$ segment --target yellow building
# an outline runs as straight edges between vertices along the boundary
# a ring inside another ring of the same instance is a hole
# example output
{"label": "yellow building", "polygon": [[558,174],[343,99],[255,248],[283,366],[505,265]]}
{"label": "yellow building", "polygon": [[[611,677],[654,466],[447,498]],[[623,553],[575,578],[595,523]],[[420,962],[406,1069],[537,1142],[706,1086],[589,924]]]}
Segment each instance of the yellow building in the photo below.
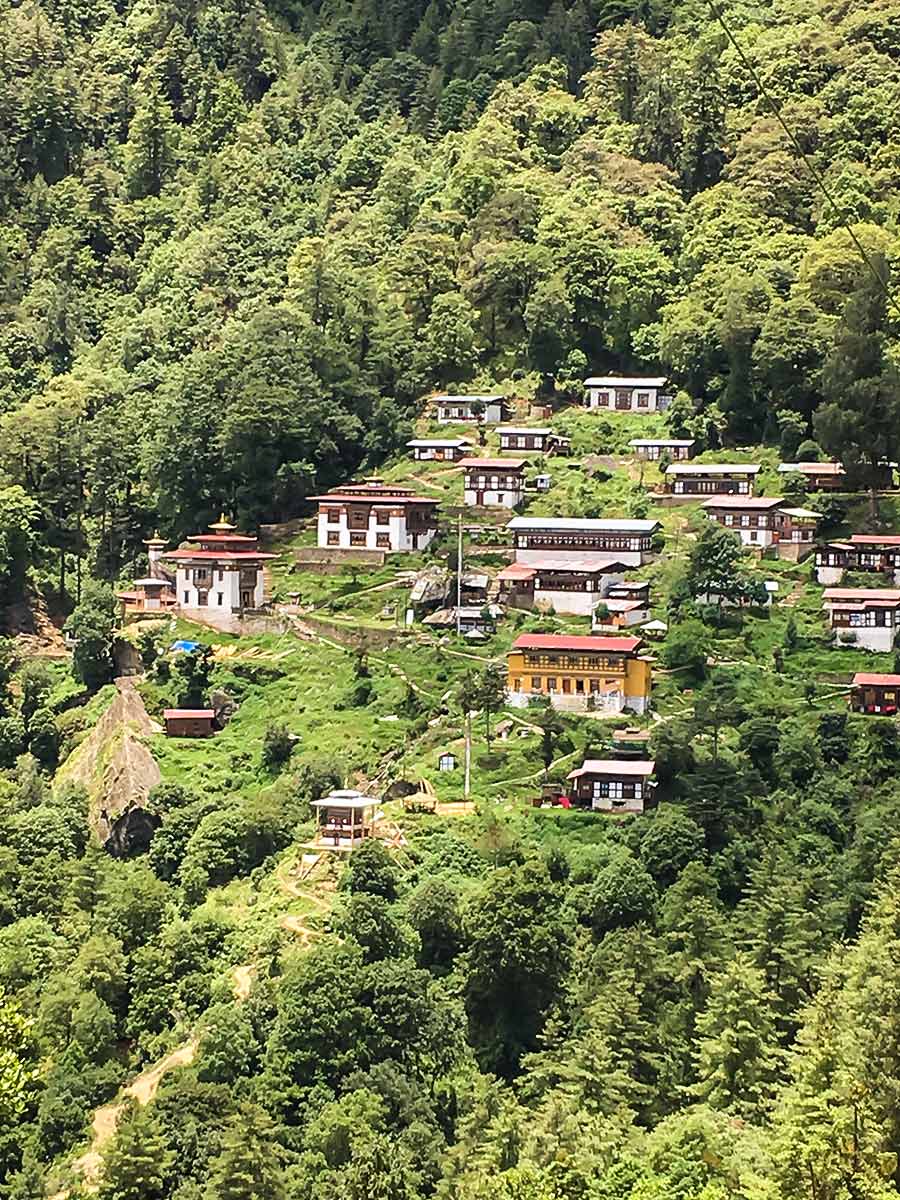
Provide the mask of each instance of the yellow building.
{"label": "yellow building", "polygon": [[651,689],[650,663],[637,655],[644,642],[638,637],[577,636],[526,634],[518,638],[508,654],[508,684],[510,703],[524,707],[532,696],[546,695],[555,707],[574,709],[592,708],[614,714],[627,708],[637,713],[644,713],[649,705]]}

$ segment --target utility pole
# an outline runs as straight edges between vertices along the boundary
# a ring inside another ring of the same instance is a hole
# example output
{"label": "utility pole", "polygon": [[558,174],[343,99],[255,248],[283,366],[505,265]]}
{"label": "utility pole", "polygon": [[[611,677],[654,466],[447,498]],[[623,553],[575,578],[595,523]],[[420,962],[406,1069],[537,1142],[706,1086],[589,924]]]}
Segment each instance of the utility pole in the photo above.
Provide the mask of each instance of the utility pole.
{"label": "utility pole", "polygon": [[456,628],[457,636],[461,635],[461,599],[462,577],[462,559],[463,551],[462,528],[462,517],[461,512],[458,514],[457,563],[456,602]]}
{"label": "utility pole", "polygon": [[471,769],[471,714],[467,707],[465,721],[465,769],[464,792],[464,798],[468,800],[470,793]]}

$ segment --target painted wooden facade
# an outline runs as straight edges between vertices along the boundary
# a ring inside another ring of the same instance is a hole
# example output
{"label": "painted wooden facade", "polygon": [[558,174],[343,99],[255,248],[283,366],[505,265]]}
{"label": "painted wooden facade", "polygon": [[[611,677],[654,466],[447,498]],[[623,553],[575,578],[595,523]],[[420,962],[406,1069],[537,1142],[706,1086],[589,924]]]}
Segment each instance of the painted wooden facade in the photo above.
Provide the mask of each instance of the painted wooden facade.
{"label": "painted wooden facade", "polygon": [[525,707],[532,696],[546,696],[555,707],[577,711],[587,709],[613,714],[628,709],[637,713],[644,713],[649,706],[651,689],[650,663],[638,656],[643,644],[641,638],[525,634],[518,638],[508,654],[508,684],[510,704]]}
{"label": "painted wooden facade", "polygon": [[317,535],[318,547],[336,549],[382,550],[388,552],[406,552],[423,550],[434,538],[438,530],[437,501],[432,497],[416,495],[412,489],[374,481],[348,484],[312,499],[318,502]]}

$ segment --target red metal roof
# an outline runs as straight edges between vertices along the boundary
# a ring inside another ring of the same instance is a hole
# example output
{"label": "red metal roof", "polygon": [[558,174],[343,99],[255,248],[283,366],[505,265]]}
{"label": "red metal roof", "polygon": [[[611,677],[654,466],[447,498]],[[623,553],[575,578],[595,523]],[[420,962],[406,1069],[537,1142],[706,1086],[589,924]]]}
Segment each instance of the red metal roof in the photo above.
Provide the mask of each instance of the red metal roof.
{"label": "red metal roof", "polygon": [[637,637],[576,636],[543,634],[524,634],[519,636],[513,645],[512,650],[538,649],[583,651],[633,653],[642,643],[642,639]]}
{"label": "red metal roof", "polygon": [[323,495],[313,496],[308,498],[321,503],[368,503],[376,507],[392,507],[410,504],[426,504],[435,506],[439,503],[435,498],[405,494],[394,495],[390,494],[372,492],[363,494],[357,493],[328,493]]}
{"label": "red metal roof", "polygon": [[175,709],[166,709],[164,712],[164,719],[168,720],[173,719],[214,719],[216,711],[207,709]]}
{"label": "red metal roof", "polygon": [[894,589],[829,587],[824,590],[823,597],[824,601],[853,601],[877,604],[900,603],[900,590]]}
{"label": "red metal roof", "polygon": [[852,683],[856,686],[874,685],[895,686],[900,687],[900,675],[892,674],[866,673],[858,673],[854,675]]}
{"label": "red metal roof", "polygon": [[731,509],[766,509],[775,508],[785,503],[784,498],[758,497],[739,495],[723,495],[712,497],[704,502],[702,507],[710,509],[716,508]]}
{"label": "red metal roof", "polygon": [[251,551],[238,551],[198,550],[180,549],[163,555],[163,559],[180,561],[187,560],[197,560],[229,562],[233,561],[242,562],[273,559],[277,557],[277,554]]}
{"label": "red metal roof", "polygon": [[591,774],[646,777],[652,775],[655,769],[655,760],[592,760],[588,759],[583,762],[582,767],[569,773],[568,780]]}
{"label": "red metal roof", "polygon": [[526,464],[526,460],[512,458],[508,459],[467,457],[459,461],[459,467],[466,468],[491,470],[502,469],[517,471],[523,468]]}
{"label": "red metal roof", "polygon": [[537,568],[523,563],[515,562],[502,569],[497,576],[498,580],[508,580],[531,579],[537,574]]}

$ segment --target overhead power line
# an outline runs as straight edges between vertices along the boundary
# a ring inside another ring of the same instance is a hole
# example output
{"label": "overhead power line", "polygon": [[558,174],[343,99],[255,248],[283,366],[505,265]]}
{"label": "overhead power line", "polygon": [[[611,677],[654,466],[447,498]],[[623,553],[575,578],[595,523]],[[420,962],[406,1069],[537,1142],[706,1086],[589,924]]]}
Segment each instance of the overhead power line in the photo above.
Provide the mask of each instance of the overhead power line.
{"label": "overhead power line", "polygon": [[876,267],[871,257],[854,231],[846,212],[836,199],[826,183],[821,171],[806,152],[795,134],[785,121],[779,106],[769,92],[756,69],[740,45],[714,0],[707,0],[710,10],[747,71],[752,78],[760,95],[764,100],[813,180],[834,211],[865,265],[871,273],[893,309],[900,317],[900,306],[886,281]]}

